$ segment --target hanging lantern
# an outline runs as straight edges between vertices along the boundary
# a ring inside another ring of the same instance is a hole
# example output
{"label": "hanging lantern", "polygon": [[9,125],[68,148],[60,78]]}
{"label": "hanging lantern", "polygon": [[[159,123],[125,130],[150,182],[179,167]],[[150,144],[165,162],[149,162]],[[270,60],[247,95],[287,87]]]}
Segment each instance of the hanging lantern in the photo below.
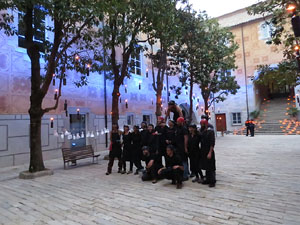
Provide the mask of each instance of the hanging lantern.
{"label": "hanging lantern", "polygon": [[154,104],[153,101],[153,99],[151,99],[152,105]]}
{"label": "hanging lantern", "polygon": [[125,103],[126,109],[128,109],[128,100],[126,98]]}
{"label": "hanging lantern", "polygon": [[58,96],[58,91],[59,90],[55,89],[54,100],[57,100]]}
{"label": "hanging lantern", "polygon": [[55,86],[55,79],[56,75],[54,73],[53,76],[53,80],[52,78],[53,86]]}
{"label": "hanging lantern", "polygon": [[141,80],[139,83],[139,90],[141,90]]}
{"label": "hanging lantern", "polygon": [[54,124],[54,118],[52,116],[50,119],[50,127],[53,128]]}
{"label": "hanging lantern", "polygon": [[79,61],[80,57],[77,55],[75,55],[75,65],[76,67],[79,66]]}
{"label": "hanging lantern", "polygon": [[77,108],[77,119],[80,119],[80,110],[81,109]]}
{"label": "hanging lantern", "polygon": [[148,78],[148,67],[146,70],[146,78]]}
{"label": "hanging lantern", "polygon": [[65,100],[64,105],[64,109],[66,112],[68,105],[67,104],[67,100]]}
{"label": "hanging lantern", "polygon": [[196,108],[197,111],[199,109],[199,105],[197,103]]}
{"label": "hanging lantern", "polygon": [[89,76],[90,69],[91,65],[89,64],[87,64],[87,76]]}
{"label": "hanging lantern", "polygon": [[122,103],[122,100],[120,96],[120,103]]}
{"label": "hanging lantern", "polygon": [[127,93],[127,85],[125,85],[125,93]]}
{"label": "hanging lantern", "polygon": [[197,99],[198,104],[200,101],[199,96]]}
{"label": "hanging lantern", "polygon": [[63,80],[63,85],[66,86],[67,82],[66,77],[64,77]]}

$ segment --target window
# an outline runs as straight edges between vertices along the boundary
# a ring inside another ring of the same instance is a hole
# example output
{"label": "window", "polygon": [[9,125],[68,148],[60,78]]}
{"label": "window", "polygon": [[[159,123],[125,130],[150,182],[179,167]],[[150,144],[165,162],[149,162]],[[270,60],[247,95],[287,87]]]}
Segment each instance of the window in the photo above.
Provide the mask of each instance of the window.
{"label": "window", "polygon": [[262,40],[270,40],[271,38],[272,31],[273,27],[272,29],[272,24],[271,24],[268,22],[264,22],[259,25],[259,39]]}
{"label": "window", "polygon": [[241,113],[232,113],[232,124],[235,125],[240,125],[241,123]]}
{"label": "window", "polygon": [[151,115],[143,115],[143,122],[146,122],[147,124],[151,124]]}
{"label": "window", "polygon": [[141,52],[139,47],[137,47],[133,54],[132,53],[130,64],[130,73],[137,75],[141,75],[142,68],[141,65],[142,65],[141,60]]}
{"label": "window", "polygon": [[127,116],[127,125],[134,125],[134,115],[132,114],[128,115]]}
{"label": "window", "polygon": [[[33,39],[35,43],[39,46],[39,50],[44,53],[44,46],[43,46],[45,39],[45,17],[46,13],[44,9],[38,6],[34,6],[33,19],[33,25],[34,35]],[[25,28],[24,17],[25,13],[23,12],[19,12],[18,15],[18,22],[19,20],[18,27],[18,46],[24,48],[25,48]]]}

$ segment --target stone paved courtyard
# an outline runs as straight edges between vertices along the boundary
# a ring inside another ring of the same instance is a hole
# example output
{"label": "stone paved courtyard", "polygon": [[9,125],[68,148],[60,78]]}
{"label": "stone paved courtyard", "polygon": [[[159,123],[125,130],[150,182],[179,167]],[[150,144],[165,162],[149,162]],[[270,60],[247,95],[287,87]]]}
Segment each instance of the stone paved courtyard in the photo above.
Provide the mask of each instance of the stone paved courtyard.
{"label": "stone paved courtyard", "polygon": [[88,160],[82,160],[77,167],[65,170],[61,159],[46,161],[46,166],[54,170],[54,175],[33,180],[21,180],[16,177],[19,171],[23,170],[24,166],[0,169],[0,224],[49,224],[53,225],[66,224],[70,225],[81,224],[85,225],[100,224],[154,224],[158,225],[173,224],[290,224],[300,225],[300,136],[258,136],[254,138],[228,135],[224,137],[218,137],[216,146],[217,168],[217,187],[212,189],[205,185],[195,184],[190,181],[185,182],[182,190],[178,190],[166,180],[161,181],[156,184],[149,182],[142,182],[138,176],[116,174],[116,164],[113,174],[109,176],[105,176],[107,161],[100,160],[98,164],[90,165]]}

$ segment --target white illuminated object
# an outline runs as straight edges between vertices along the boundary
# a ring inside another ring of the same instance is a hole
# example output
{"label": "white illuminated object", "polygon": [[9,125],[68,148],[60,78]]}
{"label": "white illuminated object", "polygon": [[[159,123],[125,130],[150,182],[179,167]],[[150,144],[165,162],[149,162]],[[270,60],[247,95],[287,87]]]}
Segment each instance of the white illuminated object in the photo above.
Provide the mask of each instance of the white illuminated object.
{"label": "white illuminated object", "polygon": [[90,135],[90,131],[88,131],[86,135],[86,137],[90,137],[91,133]]}
{"label": "white illuminated object", "polygon": [[76,137],[73,133],[72,138],[74,140],[76,140]]}
{"label": "white illuminated object", "polygon": [[81,138],[84,138],[85,136],[83,130],[81,133]]}
{"label": "white illuminated object", "polygon": [[93,138],[95,137],[94,132],[92,130],[90,137]]}
{"label": "white illuminated object", "polygon": [[109,133],[109,129],[106,129],[105,127],[105,133]]}
{"label": "white illuminated object", "polygon": [[76,134],[76,139],[80,139],[81,138],[79,133]]}
{"label": "white illuminated object", "polygon": [[67,138],[69,140],[71,140],[73,137],[70,133]]}
{"label": "white illuminated object", "polygon": [[60,135],[58,133],[55,129],[54,131],[54,136],[57,137]]}
{"label": "white illuminated object", "polygon": [[64,139],[64,133],[61,133],[60,138],[63,139]]}
{"label": "white illuminated object", "polygon": [[99,131],[97,129],[96,134],[96,136],[99,136]]}
{"label": "white illuminated object", "polygon": [[101,133],[101,135],[104,135],[105,132],[102,128]]}

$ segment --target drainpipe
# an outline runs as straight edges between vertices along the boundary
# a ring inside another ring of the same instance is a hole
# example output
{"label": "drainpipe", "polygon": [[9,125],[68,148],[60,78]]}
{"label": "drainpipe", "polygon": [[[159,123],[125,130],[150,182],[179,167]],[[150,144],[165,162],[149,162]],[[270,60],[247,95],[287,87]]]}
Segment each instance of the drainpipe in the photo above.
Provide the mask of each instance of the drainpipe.
{"label": "drainpipe", "polygon": [[246,59],[245,52],[244,35],[244,31],[243,24],[241,24],[241,29],[242,39],[242,43],[243,57],[244,67],[245,81],[246,95],[246,99],[247,115],[247,120],[249,120],[249,109],[248,96],[247,75],[247,70]]}

